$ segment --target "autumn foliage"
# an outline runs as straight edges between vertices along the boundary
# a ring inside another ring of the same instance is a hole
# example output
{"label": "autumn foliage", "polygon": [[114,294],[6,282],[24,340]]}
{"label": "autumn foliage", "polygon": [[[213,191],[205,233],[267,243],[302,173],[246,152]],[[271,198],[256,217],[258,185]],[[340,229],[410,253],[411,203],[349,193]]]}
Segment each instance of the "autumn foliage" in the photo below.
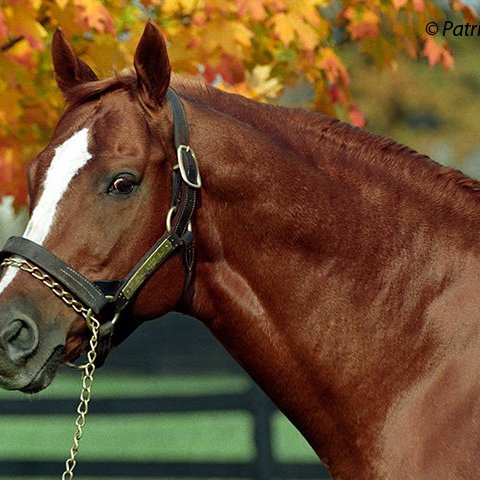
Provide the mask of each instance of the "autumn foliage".
{"label": "autumn foliage", "polygon": [[[413,58],[426,57],[430,65],[441,64],[446,68],[452,68],[454,61],[445,39],[428,36],[424,28],[429,21],[444,19],[446,14],[431,0],[140,0],[0,0],[0,195],[14,194],[19,205],[26,201],[26,187],[23,173],[25,164],[47,141],[63,106],[63,101],[54,84],[49,49],[53,31],[58,25],[62,27],[77,52],[101,76],[106,76],[130,64],[136,43],[141,35],[146,19],[154,19],[163,31],[169,43],[169,52],[173,71],[202,76],[218,87],[264,101],[281,93],[283,87],[301,81],[311,83],[315,92],[314,108],[333,114],[343,112],[352,123],[363,126],[364,118],[351,96],[349,72],[340,55],[343,43],[353,43],[380,68],[393,68],[399,55],[405,54]],[[458,0],[451,0],[451,8],[475,23],[475,12]]]}

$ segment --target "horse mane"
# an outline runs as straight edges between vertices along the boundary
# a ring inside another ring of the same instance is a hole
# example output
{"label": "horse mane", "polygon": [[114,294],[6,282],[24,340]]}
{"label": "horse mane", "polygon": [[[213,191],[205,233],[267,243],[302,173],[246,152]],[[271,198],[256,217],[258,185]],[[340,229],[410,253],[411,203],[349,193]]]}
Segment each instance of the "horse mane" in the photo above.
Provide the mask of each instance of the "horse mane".
{"label": "horse mane", "polygon": [[[228,95],[195,77],[188,77],[172,74],[172,83],[182,96],[194,101],[202,103],[225,113],[229,111],[241,110],[253,117],[257,109],[266,111],[268,119],[277,115],[280,110],[290,122],[298,124],[301,131],[308,131],[317,141],[326,143],[329,147],[340,146],[349,151],[354,151],[356,157],[367,158],[379,168],[402,170],[403,176],[410,181],[416,182],[421,181],[423,185],[437,191],[443,196],[449,198],[459,192],[465,192],[474,199],[474,206],[478,207],[480,191],[480,182],[465,175],[459,170],[439,164],[426,155],[420,154],[409,147],[390,139],[340,121],[335,118],[323,114],[302,109],[281,107],[252,101],[239,95]],[[137,97],[137,79],[134,68],[123,70],[108,78],[92,82],[88,82],[74,87],[65,92],[65,96],[69,110],[88,102],[93,101],[108,93],[119,90],[124,90]]]}
{"label": "horse mane", "polygon": [[[297,124],[297,132],[307,132],[310,138],[315,139],[315,143],[333,152],[339,147],[351,153],[355,160],[360,158],[370,164],[374,164],[376,170],[387,170],[396,175],[400,174],[412,184],[417,184],[422,189],[431,191],[438,204],[443,203],[443,199],[452,200],[452,196],[457,196],[478,211],[480,190],[480,182],[466,175],[458,169],[445,166],[403,144],[361,128],[356,127],[324,114],[303,109],[282,107],[252,101],[238,95],[226,95],[221,91],[198,80],[178,76],[178,91],[197,101],[199,97],[204,99],[204,103],[216,109],[220,103],[232,104],[224,107],[226,112],[242,108],[253,117],[263,110],[267,111],[266,118],[275,118],[280,110],[285,117],[281,122],[284,126],[287,120],[290,126]],[[274,132],[278,135],[291,135],[291,131],[281,127]]]}

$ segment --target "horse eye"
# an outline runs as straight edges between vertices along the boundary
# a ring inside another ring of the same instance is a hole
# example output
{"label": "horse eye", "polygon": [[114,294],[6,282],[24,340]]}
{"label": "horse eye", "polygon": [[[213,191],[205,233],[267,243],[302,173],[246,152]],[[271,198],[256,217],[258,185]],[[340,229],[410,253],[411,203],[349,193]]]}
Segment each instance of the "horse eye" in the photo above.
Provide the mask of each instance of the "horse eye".
{"label": "horse eye", "polygon": [[134,189],[136,185],[136,181],[134,177],[130,175],[121,175],[114,180],[110,185],[108,189],[108,194],[119,195],[127,195],[131,193]]}

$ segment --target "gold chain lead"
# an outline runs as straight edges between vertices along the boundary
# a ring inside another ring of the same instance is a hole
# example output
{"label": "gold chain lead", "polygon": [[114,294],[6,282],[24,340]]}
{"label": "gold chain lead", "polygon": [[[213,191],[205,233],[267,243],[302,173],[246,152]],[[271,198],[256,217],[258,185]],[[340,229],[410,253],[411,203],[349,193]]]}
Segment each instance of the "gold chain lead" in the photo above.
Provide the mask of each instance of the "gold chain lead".
{"label": "gold chain lead", "polygon": [[91,312],[89,316],[89,310],[68,291],[63,288],[62,285],[57,282],[49,275],[35,265],[27,261],[11,257],[10,257],[2,261],[0,267],[15,267],[30,274],[51,289],[53,293],[63,301],[67,305],[73,309],[77,313],[83,316],[88,326],[92,331],[92,327],[90,323],[90,319],[95,317],[91,316]]}
{"label": "gold chain lead", "polygon": [[73,444],[70,450],[70,455],[65,464],[65,470],[62,475],[61,480],[72,480],[74,477],[74,471],[76,464],[76,456],[78,452],[79,442],[82,437],[91,398],[91,390],[94,379],[94,375],[96,368],[94,363],[97,355],[96,351],[98,343],[98,331],[100,327],[100,323],[96,318],[92,316],[91,308],[87,314],[92,327],[92,336],[89,343],[90,348],[87,354],[87,362],[83,368],[82,377],[82,388],[80,396],[80,401],[77,410],[78,415],[75,421],[76,428],[73,440]]}
{"label": "gold chain lead", "polygon": [[10,257],[2,261],[0,267],[14,267],[31,274],[31,275],[39,280],[52,290],[54,294],[58,297],[66,304],[75,310],[75,312],[83,316],[92,334],[89,344],[89,350],[87,353],[87,362],[82,367],[82,388],[80,396],[80,401],[76,411],[78,415],[75,421],[76,428],[69,458],[65,461],[65,470],[62,475],[61,480],[72,480],[74,477],[74,470],[77,463],[76,458],[79,447],[79,442],[82,437],[91,398],[91,392],[94,379],[96,352],[98,344],[98,332],[100,327],[100,323],[93,315],[92,309],[88,309],[49,275],[33,264],[26,261]]}

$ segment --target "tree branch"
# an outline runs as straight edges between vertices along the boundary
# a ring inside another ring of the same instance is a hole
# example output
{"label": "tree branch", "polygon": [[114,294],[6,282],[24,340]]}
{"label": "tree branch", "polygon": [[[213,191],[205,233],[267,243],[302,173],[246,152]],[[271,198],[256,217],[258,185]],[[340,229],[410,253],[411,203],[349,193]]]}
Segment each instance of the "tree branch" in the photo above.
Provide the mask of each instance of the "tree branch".
{"label": "tree branch", "polygon": [[4,52],[8,50],[14,46],[19,42],[24,39],[24,36],[19,36],[12,38],[12,39],[0,47],[0,52]]}
{"label": "tree branch", "polygon": [[[15,46],[16,44],[25,39],[25,37],[23,36],[17,36],[12,38],[0,47],[0,53],[8,50]],[[40,24],[44,27],[48,24],[49,20],[49,19],[46,15],[39,20]]]}

